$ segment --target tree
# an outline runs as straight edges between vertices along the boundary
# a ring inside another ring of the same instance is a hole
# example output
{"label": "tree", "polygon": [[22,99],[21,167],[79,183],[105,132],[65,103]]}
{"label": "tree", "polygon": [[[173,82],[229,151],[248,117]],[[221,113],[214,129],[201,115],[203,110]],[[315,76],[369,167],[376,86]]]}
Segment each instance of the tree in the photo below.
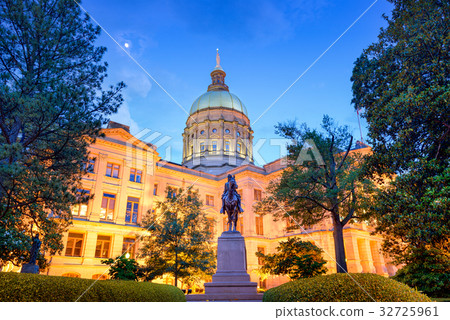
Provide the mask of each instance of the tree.
{"label": "tree", "polygon": [[302,241],[297,238],[290,238],[286,241],[279,242],[279,246],[276,249],[278,253],[266,255],[260,252],[256,252],[257,257],[263,260],[263,264],[259,269],[260,273],[279,275],[288,275],[292,280],[296,280],[300,278],[307,278],[316,276],[327,272],[326,263],[322,256],[323,250],[308,241]]}
{"label": "tree", "polygon": [[139,268],[139,264],[133,259],[127,258],[124,254],[114,259],[110,258],[110,259],[100,261],[103,264],[110,265],[108,272],[111,278],[117,280],[132,280],[136,281],[141,275]]}
{"label": "tree", "polygon": [[337,272],[347,272],[343,236],[343,227],[354,220],[360,220],[364,218],[363,211],[368,196],[372,194],[372,185],[371,181],[361,178],[360,171],[362,166],[360,153],[350,152],[353,139],[346,127],[338,127],[330,117],[324,116],[322,126],[324,132],[310,129],[305,125],[297,126],[295,122],[280,123],[276,127],[278,134],[293,141],[288,147],[288,167],[283,171],[279,180],[272,181],[267,188],[268,196],[256,206],[256,210],[264,214],[274,213],[275,218],[294,219],[297,223],[293,228],[312,226],[326,219],[332,219]]}
{"label": "tree", "polygon": [[[450,109],[450,39],[448,35],[450,27],[450,1],[409,1],[391,0],[394,6],[391,17],[385,17],[389,25],[380,32],[377,42],[369,46],[356,61],[352,76],[353,86],[353,102],[356,109],[360,109],[368,124],[370,142],[373,146],[373,156],[368,160],[366,170],[368,176],[381,179],[391,178],[392,182],[384,186],[375,200],[371,211],[377,222],[377,232],[387,236],[383,246],[385,251],[393,255],[396,263],[409,265],[414,262],[416,266],[404,270],[420,270],[420,263],[430,263],[430,257],[449,262],[450,208],[448,199],[450,194],[449,183],[450,127],[449,119]],[[423,282],[423,286],[417,285],[421,290],[431,285]],[[449,271],[435,269],[434,273],[444,273]]]}
{"label": "tree", "polygon": [[[121,83],[106,91],[101,88],[106,75],[107,64],[101,60],[106,48],[96,47],[94,43],[100,32],[100,28],[92,26],[87,15],[83,16],[77,4],[70,0],[5,0],[0,3],[0,212],[0,261],[12,261],[17,266],[28,259],[32,233],[40,233],[43,251],[53,254],[62,250],[62,235],[71,220],[70,205],[86,199],[86,195],[76,196],[81,177],[85,172],[84,165],[88,160],[87,146],[98,136],[102,123],[106,123],[106,117],[116,111],[122,100],[120,90],[125,86]],[[45,259],[40,256],[40,266],[45,267]]]}
{"label": "tree", "polygon": [[168,187],[166,191],[168,196],[165,201],[158,202],[156,206],[157,213],[148,212],[141,225],[148,230],[149,235],[143,238],[143,245],[141,251],[141,257],[145,258],[146,267],[142,270],[146,275],[146,280],[150,280],[157,276],[167,273],[173,275],[177,287],[178,279],[182,279],[185,283],[192,276],[203,273],[212,274],[215,267],[214,261],[215,257],[212,247],[212,234],[210,230],[210,224],[205,214],[201,209],[202,204],[198,197],[198,193],[191,188],[178,190]]}

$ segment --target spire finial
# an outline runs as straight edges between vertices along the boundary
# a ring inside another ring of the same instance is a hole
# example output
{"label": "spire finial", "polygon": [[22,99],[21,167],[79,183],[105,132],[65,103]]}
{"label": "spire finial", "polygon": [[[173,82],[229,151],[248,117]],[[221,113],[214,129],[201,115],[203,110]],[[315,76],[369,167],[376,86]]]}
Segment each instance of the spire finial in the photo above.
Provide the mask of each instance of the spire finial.
{"label": "spire finial", "polygon": [[219,50],[217,47],[216,51],[217,49],[216,58],[216,68],[220,68],[220,61]]}

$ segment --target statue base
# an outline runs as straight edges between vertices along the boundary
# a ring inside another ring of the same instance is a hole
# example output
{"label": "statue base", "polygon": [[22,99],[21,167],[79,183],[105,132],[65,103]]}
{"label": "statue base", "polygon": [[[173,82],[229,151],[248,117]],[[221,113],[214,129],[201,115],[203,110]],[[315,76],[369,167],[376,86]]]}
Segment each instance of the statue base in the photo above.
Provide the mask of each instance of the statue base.
{"label": "statue base", "polygon": [[226,231],[218,238],[217,261],[217,270],[212,278],[212,282],[204,284],[205,288],[205,294],[192,294],[186,296],[187,301],[261,301],[263,295],[257,293],[257,282],[250,282],[250,277],[247,271],[246,250],[244,237],[238,232],[232,232]]}
{"label": "statue base", "polygon": [[39,266],[35,264],[23,264],[21,269],[21,273],[26,273],[39,274]]}

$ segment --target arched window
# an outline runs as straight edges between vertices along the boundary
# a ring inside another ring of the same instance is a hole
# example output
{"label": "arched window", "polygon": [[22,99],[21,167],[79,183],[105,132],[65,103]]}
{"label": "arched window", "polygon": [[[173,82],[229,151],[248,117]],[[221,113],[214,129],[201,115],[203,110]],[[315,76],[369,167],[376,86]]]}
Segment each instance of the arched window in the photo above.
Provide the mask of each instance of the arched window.
{"label": "arched window", "polygon": [[237,137],[239,137],[240,136],[240,132],[239,131],[236,133]]}

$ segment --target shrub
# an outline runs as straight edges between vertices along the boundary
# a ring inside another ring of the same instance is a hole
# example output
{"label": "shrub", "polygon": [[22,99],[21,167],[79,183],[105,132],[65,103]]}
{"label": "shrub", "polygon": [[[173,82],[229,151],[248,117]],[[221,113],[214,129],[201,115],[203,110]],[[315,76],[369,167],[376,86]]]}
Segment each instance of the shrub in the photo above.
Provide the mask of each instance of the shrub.
{"label": "shrub", "polygon": [[264,274],[287,275],[293,280],[312,277],[326,273],[327,269],[325,266],[326,262],[322,256],[323,250],[312,243],[308,241],[303,241],[297,238],[288,238],[288,240],[279,242],[279,246],[275,249],[278,251],[274,254],[268,254],[266,255],[260,252],[255,253],[257,257],[263,259],[263,264],[260,268],[259,271]]}
{"label": "shrub", "polygon": [[450,298],[450,255],[440,250],[432,248],[428,250],[419,249],[413,250],[405,266],[397,272],[393,279],[406,284],[411,287],[415,288],[431,297],[446,297]]}
{"label": "shrub", "polygon": [[[21,301],[54,302],[67,302],[76,301],[83,292],[90,287],[95,280],[75,278],[6,272],[0,272],[0,301],[21,302]],[[114,280],[103,280],[97,282],[81,297],[80,301],[89,302],[177,302],[186,301],[185,296],[179,288],[170,285],[141,282]]]}
{"label": "shrub", "polygon": [[[371,274],[353,273],[355,274],[336,274],[326,275],[292,281],[271,289],[265,292],[263,297],[263,301],[268,302],[298,302],[302,301],[315,302],[369,302],[373,301],[369,295],[378,302],[388,302],[407,301],[411,302],[420,301],[431,301],[428,297],[411,288],[406,285],[379,275]],[[350,276],[355,280],[353,281]]]}
{"label": "shrub", "polygon": [[125,255],[122,255],[114,259],[110,258],[106,260],[102,260],[101,263],[111,266],[108,271],[111,279],[118,280],[137,280],[141,274],[139,270],[139,265],[136,260],[125,257]]}

